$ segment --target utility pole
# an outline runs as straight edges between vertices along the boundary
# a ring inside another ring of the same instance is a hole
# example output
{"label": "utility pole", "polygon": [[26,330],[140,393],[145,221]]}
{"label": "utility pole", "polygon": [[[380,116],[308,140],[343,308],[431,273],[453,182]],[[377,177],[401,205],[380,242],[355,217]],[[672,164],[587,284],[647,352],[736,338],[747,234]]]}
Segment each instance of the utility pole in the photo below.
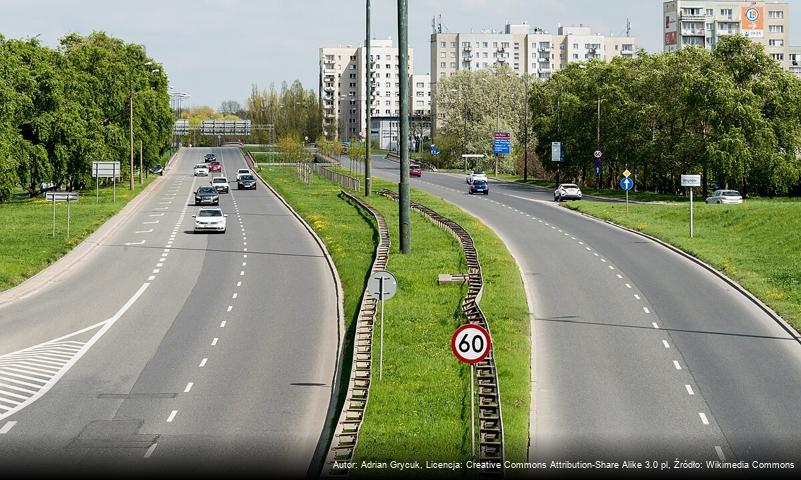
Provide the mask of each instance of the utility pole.
{"label": "utility pole", "polygon": [[[557,102],[557,134],[559,138],[559,142],[562,142],[561,133],[561,84],[558,75],[556,78],[558,91]],[[560,150],[560,160],[557,164],[557,181],[556,183],[558,188],[560,182],[560,178],[561,162],[564,158]]]}
{"label": "utility pole", "polygon": [[524,123],[525,135],[524,158],[524,173],[523,178],[524,182],[527,182],[528,174],[527,170],[528,168],[528,150],[529,140],[528,117],[528,98],[529,78],[528,74],[525,74],[524,79],[524,100],[525,104]]}
{"label": "utility pole", "polygon": [[366,39],[365,43],[366,75],[366,141],[365,168],[365,196],[370,196],[372,184],[371,146],[372,82],[372,68],[371,45],[371,4],[370,0],[366,0]]}
{"label": "utility pole", "polygon": [[139,164],[140,168],[139,173],[139,182],[141,186],[143,182],[143,143],[141,139],[140,141]]}
{"label": "utility pole", "polygon": [[400,112],[400,172],[399,195],[399,217],[400,251],[404,254],[409,254],[411,250],[410,219],[409,163],[408,138],[409,131],[408,62],[408,0],[398,0],[398,36],[399,40]]}
{"label": "utility pole", "polygon": [[134,190],[134,178],[133,176],[134,160],[133,129],[133,99],[134,97],[133,90],[131,90],[130,103],[129,121],[130,139],[130,190]]}
{"label": "utility pole", "polygon": [[[601,109],[601,98],[599,93],[597,104],[597,118],[596,141],[596,150],[600,152],[600,131]],[[602,170],[599,169],[599,172],[597,176],[597,190],[600,190],[600,184],[601,174]]]}

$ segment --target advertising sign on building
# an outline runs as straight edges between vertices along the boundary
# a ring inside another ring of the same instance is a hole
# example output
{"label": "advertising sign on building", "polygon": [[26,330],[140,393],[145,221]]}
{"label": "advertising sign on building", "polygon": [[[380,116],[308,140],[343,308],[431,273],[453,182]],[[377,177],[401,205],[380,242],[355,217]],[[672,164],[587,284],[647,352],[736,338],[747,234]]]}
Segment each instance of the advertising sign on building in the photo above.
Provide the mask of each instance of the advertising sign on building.
{"label": "advertising sign on building", "polygon": [[668,12],[665,12],[664,21],[664,44],[667,46],[673,46],[677,45],[678,41],[677,16],[676,12],[672,11]]}
{"label": "advertising sign on building", "polygon": [[742,11],[741,20],[741,31],[743,35],[749,38],[764,38],[764,5],[749,5],[740,7]]}

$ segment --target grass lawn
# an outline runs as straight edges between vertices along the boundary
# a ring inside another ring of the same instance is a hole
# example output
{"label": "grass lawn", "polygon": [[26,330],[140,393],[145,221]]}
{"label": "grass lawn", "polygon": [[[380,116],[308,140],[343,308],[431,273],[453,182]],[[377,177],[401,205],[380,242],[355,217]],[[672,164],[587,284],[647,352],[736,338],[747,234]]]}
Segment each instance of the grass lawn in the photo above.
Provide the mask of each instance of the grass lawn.
{"label": "grass lawn", "polygon": [[96,203],[94,185],[89,186],[84,190],[79,192],[79,201],[70,203],[70,238],[66,239],[67,221],[67,207],[65,202],[56,202],[56,224],[55,239],[52,235],[53,205],[43,198],[25,199],[16,199],[0,204],[0,215],[4,220],[3,242],[0,242],[0,290],[6,290],[23,282],[63,256],[87,237],[121,209],[137,194],[156,177],[150,175],[141,187],[136,181],[134,191],[129,191],[127,181],[116,186],[116,202],[112,202],[113,193],[111,186],[100,189],[99,203]]}
{"label": "grass lawn", "polygon": [[[378,329],[375,338],[374,379],[356,458],[370,461],[416,459],[467,460],[469,456],[469,368],[458,363],[450,352],[449,341],[453,332],[464,320],[460,306],[465,294],[464,286],[437,286],[438,273],[456,273],[465,271],[461,247],[450,234],[436,227],[419,214],[412,213],[413,255],[407,256],[399,254],[397,202],[373,195],[368,201],[386,216],[393,243],[387,268],[399,279],[399,294],[385,305],[384,381],[378,382]],[[476,219],[436,197],[414,191],[413,200],[427,205],[461,223],[474,237],[484,269],[486,286],[482,303],[496,343],[496,362],[499,367],[508,458],[521,459],[525,457],[528,434],[530,354],[527,307],[521,279],[515,263],[500,240]],[[352,338],[354,319],[375,246],[376,234],[371,224],[355,207],[336,196],[340,188],[315,175],[311,188],[300,184],[288,169],[262,168],[262,174],[315,228],[329,247],[343,281],[350,338]],[[375,188],[392,188],[392,184],[374,178]]]}
{"label": "grass lawn", "polygon": [[694,209],[695,239],[689,239],[689,208],[688,204],[646,205],[630,205],[627,216],[624,204],[573,202],[568,207],[653,235],[707,262],[738,282],[772,308],[797,329],[801,330],[801,233],[801,201],[781,199],[750,199],[739,205],[709,205],[697,202]]}
{"label": "grass lawn", "polygon": [[259,145],[255,145],[253,146],[249,146],[241,147],[242,150],[253,153],[260,152],[277,152],[278,150],[277,146]]}

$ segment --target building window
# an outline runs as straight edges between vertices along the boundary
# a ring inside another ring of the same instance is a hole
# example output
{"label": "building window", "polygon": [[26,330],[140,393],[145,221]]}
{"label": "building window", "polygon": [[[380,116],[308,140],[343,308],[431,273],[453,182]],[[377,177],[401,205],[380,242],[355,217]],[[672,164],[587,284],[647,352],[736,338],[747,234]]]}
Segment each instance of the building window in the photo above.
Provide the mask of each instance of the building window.
{"label": "building window", "polygon": [[774,54],[770,55],[776,60],[779,61],[783,61],[784,59],[784,54],[778,53],[779,54]]}
{"label": "building window", "polygon": [[770,39],[769,42],[769,46],[777,47],[781,47],[784,46],[784,40],[782,39]]}
{"label": "building window", "polygon": [[729,8],[724,8],[720,10],[720,13],[723,18],[724,17],[731,19],[733,14],[733,10]]}
{"label": "building window", "polygon": [[714,9],[706,9],[706,16],[713,16],[714,14]]}
{"label": "building window", "polygon": [[769,28],[769,32],[772,33],[783,33],[784,31],[783,25],[770,25]]}
{"label": "building window", "polygon": [[768,18],[771,19],[783,19],[784,17],[784,11],[769,11],[768,14]]}
{"label": "building window", "polygon": [[440,68],[446,68],[446,62],[440,62]]}
{"label": "building window", "polygon": [[440,41],[440,46],[442,47],[446,47],[447,45],[447,43],[443,41],[441,43]]}

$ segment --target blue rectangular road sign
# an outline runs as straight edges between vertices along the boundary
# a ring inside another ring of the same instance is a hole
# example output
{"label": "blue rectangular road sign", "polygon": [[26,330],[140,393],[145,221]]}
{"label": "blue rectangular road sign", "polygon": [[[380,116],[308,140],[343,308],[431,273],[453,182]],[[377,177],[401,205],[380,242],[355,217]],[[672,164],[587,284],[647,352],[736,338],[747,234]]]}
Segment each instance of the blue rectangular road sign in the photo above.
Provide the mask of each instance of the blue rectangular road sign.
{"label": "blue rectangular road sign", "polygon": [[511,134],[508,132],[494,132],[494,138],[493,145],[495,154],[511,154]]}

